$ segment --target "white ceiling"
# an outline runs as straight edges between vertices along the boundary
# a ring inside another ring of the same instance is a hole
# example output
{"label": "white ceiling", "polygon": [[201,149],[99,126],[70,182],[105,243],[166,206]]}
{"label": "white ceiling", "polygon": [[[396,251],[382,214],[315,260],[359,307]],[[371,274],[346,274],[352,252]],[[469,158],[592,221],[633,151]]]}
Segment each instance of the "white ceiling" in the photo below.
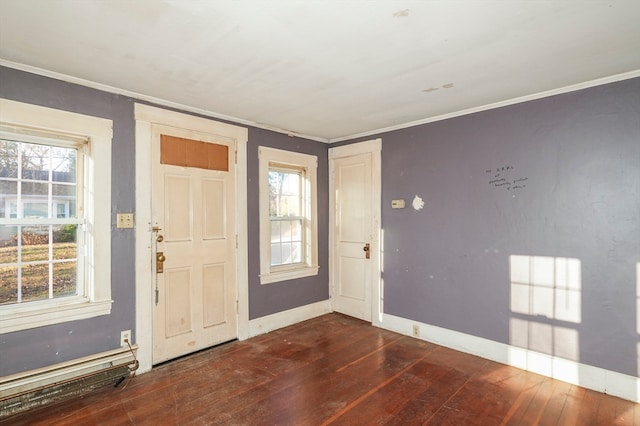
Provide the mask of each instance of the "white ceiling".
{"label": "white ceiling", "polygon": [[640,74],[640,0],[493,1],[315,0],[0,0],[0,64],[42,72],[72,81],[85,80],[172,105],[259,126],[330,141],[443,116],[620,74],[622,79]]}

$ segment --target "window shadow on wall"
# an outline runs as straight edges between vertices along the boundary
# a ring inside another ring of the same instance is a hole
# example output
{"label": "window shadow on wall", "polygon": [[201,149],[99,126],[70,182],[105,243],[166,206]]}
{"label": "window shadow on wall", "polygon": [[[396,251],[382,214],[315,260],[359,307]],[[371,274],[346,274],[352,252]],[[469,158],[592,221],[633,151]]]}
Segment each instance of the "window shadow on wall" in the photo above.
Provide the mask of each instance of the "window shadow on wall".
{"label": "window shadow on wall", "polygon": [[577,383],[579,379],[579,373],[576,363],[580,361],[578,325],[582,322],[581,302],[582,304],[581,260],[574,258],[519,255],[510,255],[509,260],[510,282],[510,307],[509,340],[511,347],[509,356],[510,364],[535,372],[570,382]]}

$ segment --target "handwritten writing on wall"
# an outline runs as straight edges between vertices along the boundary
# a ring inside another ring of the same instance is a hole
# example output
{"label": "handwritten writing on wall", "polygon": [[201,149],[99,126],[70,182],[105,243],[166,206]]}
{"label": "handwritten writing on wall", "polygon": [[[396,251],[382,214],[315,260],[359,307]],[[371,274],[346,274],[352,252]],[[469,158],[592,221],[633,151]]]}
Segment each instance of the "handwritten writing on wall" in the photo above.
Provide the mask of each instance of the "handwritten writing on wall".
{"label": "handwritten writing on wall", "polygon": [[514,173],[514,166],[508,165],[485,170],[485,172],[489,177],[489,184],[494,188],[503,188],[510,191],[520,190],[526,188],[528,179],[527,177],[513,177]]}

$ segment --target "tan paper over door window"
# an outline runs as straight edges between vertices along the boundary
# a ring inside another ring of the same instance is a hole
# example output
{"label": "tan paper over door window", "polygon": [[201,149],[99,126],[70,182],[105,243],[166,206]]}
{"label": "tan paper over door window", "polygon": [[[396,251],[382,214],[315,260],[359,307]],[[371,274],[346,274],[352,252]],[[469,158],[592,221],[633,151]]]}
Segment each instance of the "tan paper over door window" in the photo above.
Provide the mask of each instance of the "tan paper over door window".
{"label": "tan paper over door window", "polygon": [[189,139],[181,138],[163,134],[161,137],[161,163],[164,164],[213,170],[224,171],[228,171],[228,146],[224,145],[203,142]]}

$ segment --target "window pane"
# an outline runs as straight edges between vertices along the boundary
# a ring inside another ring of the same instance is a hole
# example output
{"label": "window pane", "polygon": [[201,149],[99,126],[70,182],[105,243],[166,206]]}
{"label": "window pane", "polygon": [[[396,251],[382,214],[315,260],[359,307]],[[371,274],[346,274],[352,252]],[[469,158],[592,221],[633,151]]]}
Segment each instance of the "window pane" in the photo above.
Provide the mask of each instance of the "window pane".
{"label": "window pane", "polygon": [[48,299],[49,295],[49,264],[42,264],[40,265],[23,265],[22,270],[22,302],[29,301]]}
{"label": "window pane", "polygon": [[0,177],[18,178],[18,143],[12,141],[0,140]]}
{"label": "window pane", "polygon": [[268,175],[269,183],[270,207],[270,216],[276,216],[278,209],[278,198],[282,191],[283,187],[283,174],[275,171],[269,171]]}
{"label": "window pane", "polygon": [[295,195],[297,196],[287,196],[286,199],[286,204],[287,210],[285,214],[283,215],[290,216],[300,216],[300,200],[299,196]]}
{"label": "window pane", "polygon": [[30,202],[25,202],[23,206],[23,218],[48,218],[48,207],[46,203]]}
{"label": "window pane", "polygon": [[77,262],[72,262],[57,263],[53,265],[53,298],[57,297],[68,296],[77,294]]}
{"label": "window pane", "polygon": [[66,185],[52,184],[52,197],[54,202],[57,203],[57,207],[55,211],[56,215],[55,217],[61,218],[70,217],[75,217],[75,211],[69,211],[69,216],[65,216],[68,203],[76,199],[76,185]]}
{"label": "window pane", "polygon": [[22,218],[48,218],[48,208],[47,204],[48,196],[48,189],[49,185],[46,183],[22,182],[21,186],[22,188],[23,212]]}
{"label": "window pane", "polygon": [[49,171],[51,167],[50,156],[50,146],[23,143],[21,144],[22,150],[22,178],[32,180],[49,180]]}
{"label": "window pane", "polygon": [[55,253],[58,247],[64,247],[65,245],[69,245],[76,246],[76,235],[78,231],[78,225],[57,225],[53,227],[53,245],[54,259],[72,259],[76,257],[76,255],[64,257],[56,257]]}
{"label": "window pane", "polygon": [[289,242],[291,239],[291,221],[282,221],[281,224],[281,230],[282,241],[285,242],[283,241]]}
{"label": "window pane", "polygon": [[18,230],[17,226],[0,225],[0,264],[17,263],[18,258],[17,253],[17,234]]}
{"label": "window pane", "polygon": [[302,257],[301,252],[302,247],[301,243],[297,242],[298,243],[292,243],[291,248],[292,252],[291,253],[291,262],[294,263],[299,263],[302,261]]}
{"label": "window pane", "polygon": [[298,172],[291,172],[289,173],[285,173],[284,176],[285,184],[283,193],[297,196],[299,195],[300,175]]}
{"label": "window pane", "polygon": [[26,226],[22,228],[21,237],[21,242],[22,262],[28,262],[45,260],[49,260],[49,226]]}
{"label": "window pane", "polygon": [[62,260],[77,259],[77,244],[74,242],[69,242],[61,243],[63,242],[58,242],[53,244],[53,260]]}
{"label": "window pane", "polygon": [[271,242],[273,243],[280,242],[281,240],[281,235],[280,231],[281,227],[280,221],[271,221]]}
{"label": "window pane", "polygon": [[279,196],[277,194],[271,193],[269,196],[269,216],[277,216],[278,208],[278,200]]}
{"label": "window pane", "polygon": [[289,243],[283,243],[282,246],[282,260],[281,264],[288,264],[292,263],[291,258],[291,244]]}
{"label": "window pane", "polygon": [[76,172],[77,150],[72,148],[55,147],[51,147],[52,165],[52,181],[57,182],[63,182],[76,183]]}
{"label": "window pane", "polygon": [[271,266],[283,264],[282,263],[282,257],[281,248],[280,244],[271,244]]}
{"label": "window pane", "polygon": [[17,294],[18,270],[17,266],[4,266],[0,265],[0,304],[17,303]]}
{"label": "window pane", "polygon": [[17,181],[9,181],[0,179],[0,218],[11,218],[11,205],[16,205],[17,191]]}
{"label": "window pane", "polygon": [[294,220],[296,221],[291,221],[291,240],[294,241],[302,241],[302,220]]}

